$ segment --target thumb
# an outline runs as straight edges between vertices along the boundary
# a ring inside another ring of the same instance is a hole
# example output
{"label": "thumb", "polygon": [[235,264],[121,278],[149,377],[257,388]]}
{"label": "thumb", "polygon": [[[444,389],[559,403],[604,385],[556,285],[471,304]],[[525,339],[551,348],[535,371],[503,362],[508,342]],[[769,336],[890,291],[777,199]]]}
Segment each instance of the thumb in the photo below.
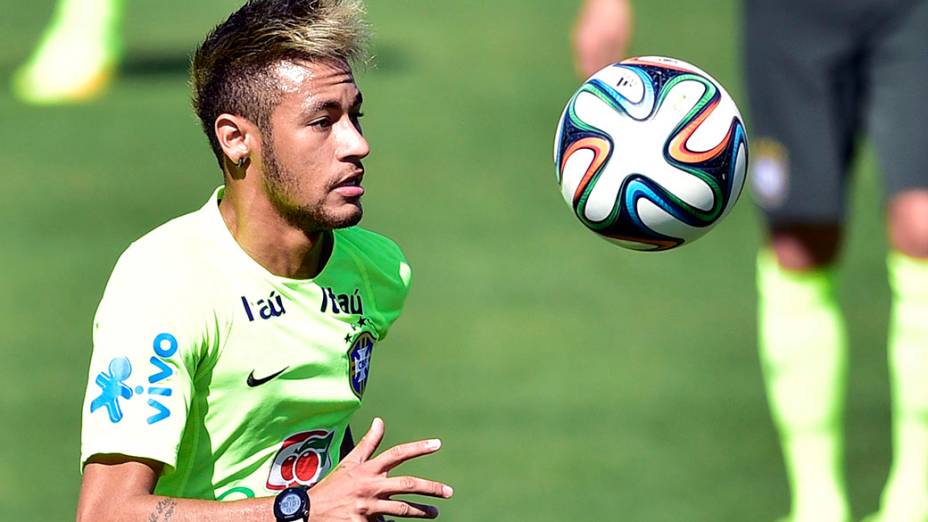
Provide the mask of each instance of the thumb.
{"label": "thumb", "polygon": [[384,422],[378,417],[374,417],[370,428],[350,453],[343,460],[355,462],[359,464],[368,460],[374,453],[383,439],[384,431]]}

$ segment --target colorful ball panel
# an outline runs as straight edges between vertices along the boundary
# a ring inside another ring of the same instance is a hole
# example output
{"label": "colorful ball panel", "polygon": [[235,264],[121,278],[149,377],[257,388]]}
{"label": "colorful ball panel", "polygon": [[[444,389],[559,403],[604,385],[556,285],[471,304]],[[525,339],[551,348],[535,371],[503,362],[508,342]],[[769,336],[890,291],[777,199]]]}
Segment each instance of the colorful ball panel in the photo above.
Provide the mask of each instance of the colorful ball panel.
{"label": "colorful ball panel", "polygon": [[664,57],[643,57],[630,59],[604,68],[584,83],[567,103],[557,128],[554,152],[557,177],[563,197],[583,224],[604,238],[629,249],[655,251],[671,249],[696,239],[706,233],[729,212],[741,193],[747,168],[748,145],[740,113],[731,98],[717,82],[701,70],[684,62]]}

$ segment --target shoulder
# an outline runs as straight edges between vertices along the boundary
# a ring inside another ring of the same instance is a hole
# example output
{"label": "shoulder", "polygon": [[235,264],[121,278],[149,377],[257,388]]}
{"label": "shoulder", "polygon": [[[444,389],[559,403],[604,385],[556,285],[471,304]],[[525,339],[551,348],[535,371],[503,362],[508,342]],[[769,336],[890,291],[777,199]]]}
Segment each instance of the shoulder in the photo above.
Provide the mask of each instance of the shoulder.
{"label": "shoulder", "polygon": [[392,240],[379,234],[356,227],[335,231],[336,250],[333,254],[337,264],[327,277],[336,278],[346,277],[360,281],[364,297],[363,310],[364,315],[373,320],[380,339],[385,336],[402,311],[411,285],[412,271],[400,247]]}
{"label": "shoulder", "polygon": [[173,219],[159,226],[130,244],[120,257],[113,271],[113,276],[125,274],[136,284],[146,284],[158,287],[186,286],[190,283],[208,275],[211,271],[210,262],[209,233],[199,212],[194,212]]}
{"label": "shoulder", "polygon": [[377,260],[400,260],[405,261],[405,257],[399,245],[391,239],[378,233],[357,226],[334,231],[337,240],[345,244],[371,258]]}
{"label": "shoulder", "polygon": [[411,268],[399,245],[391,239],[377,233],[358,227],[335,230],[336,247],[351,256],[363,271],[378,273],[379,284],[389,281],[407,289],[411,282]]}
{"label": "shoulder", "polygon": [[116,316],[122,316],[121,310],[128,307],[141,311],[164,313],[171,312],[190,314],[193,308],[206,303],[214,285],[215,263],[210,260],[210,253],[208,231],[203,225],[201,216],[194,212],[171,220],[151,231],[129,245],[119,258],[109,278],[98,312],[116,312]]}
{"label": "shoulder", "polygon": [[168,267],[173,268],[179,265],[197,267],[192,261],[196,261],[209,250],[205,248],[205,244],[209,239],[209,234],[200,211],[175,218],[157,227],[130,244],[121,257],[121,261],[130,262],[157,272],[159,267]]}

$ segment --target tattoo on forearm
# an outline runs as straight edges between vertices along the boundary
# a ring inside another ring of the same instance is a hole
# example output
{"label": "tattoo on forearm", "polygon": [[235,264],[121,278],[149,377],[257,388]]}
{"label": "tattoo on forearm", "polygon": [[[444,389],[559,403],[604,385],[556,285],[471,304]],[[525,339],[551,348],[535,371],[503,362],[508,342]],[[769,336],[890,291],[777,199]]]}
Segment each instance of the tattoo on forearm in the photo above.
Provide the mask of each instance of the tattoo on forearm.
{"label": "tattoo on forearm", "polygon": [[171,520],[174,514],[176,504],[176,500],[170,498],[166,498],[159,501],[156,505],[154,510],[149,514],[148,522],[167,522]]}

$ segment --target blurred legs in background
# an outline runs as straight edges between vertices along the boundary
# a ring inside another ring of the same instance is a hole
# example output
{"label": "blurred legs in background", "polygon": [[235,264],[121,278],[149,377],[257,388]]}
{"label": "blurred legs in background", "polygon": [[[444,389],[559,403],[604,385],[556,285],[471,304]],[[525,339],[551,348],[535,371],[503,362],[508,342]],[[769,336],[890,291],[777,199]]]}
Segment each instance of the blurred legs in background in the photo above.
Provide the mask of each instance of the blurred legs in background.
{"label": "blurred legs in background", "polygon": [[60,0],[56,6],[51,20],[30,57],[14,73],[12,83],[13,93],[22,101],[35,104],[53,104],[77,102],[93,98],[103,92],[111,79],[122,53],[120,30],[123,8],[123,0]]}
{"label": "blurred legs in background", "polygon": [[890,241],[893,249],[888,258],[888,272],[893,299],[889,335],[889,365],[892,382],[893,412],[893,464],[881,501],[881,514],[871,520],[881,522],[922,522],[928,520],[928,191],[909,191],[894,199],[889,206]]}
{"label": "blurred legs in background", "polygon": [[[780,436],[792,495],[791,522],[849,521],[849,510],[843,472],[843,412],[847,365],[847,345],[843,322],[838,305],[833,265],[838,236],[836,227],[775,229],[771,236],[772,251],[762,252],[758,258],[759,320],[760,350],[771,410]],[[888,346],[893,398],[893,465],[882,497],[880,513],[868,519],[873,522],[928,522],[928,191],[914,190],[901,193],[890,202],[889,231],[892,249],[888,259],[888,270],[893,297]]]}
{"label": "blurred legs in background", "polygon": [[843,437],[842,430],[847,368],[847,345],[844,324],[838,305],[833,262],[837,249],[838,227],[828,226],[774,230],[771,239],[772,250],[763,252],[758,256],[759,338],[761,358],[771,410],[780,436],[792,497],[791,517],[794,522],[843,522],[849,520],[850,513],[843,473]]}
{"label": "blurred legs in background", "polygon": [[847,342],[833,275],[845,215],[852,160],[862,133],[866,132],[878,153],[885,176],[890,252],[888,265],[893,297],[888,346],[892,384],[893,416],[893,463],[879,511],[871,520],[881,522],[928,522],[928,176],[922,127],[928,118],[922,86],[928,79],[928,1],[864,0],[843,3],[818,0],[745,0],[745,64],[753,114],[752,175],[755,197],[767,217],[770,251],[762,252],[758,259],[759,345],[771,411],[779,432],[792,496],[791,522],[842,522],[851,520],[843,469],[843,417],[847,364]]}

